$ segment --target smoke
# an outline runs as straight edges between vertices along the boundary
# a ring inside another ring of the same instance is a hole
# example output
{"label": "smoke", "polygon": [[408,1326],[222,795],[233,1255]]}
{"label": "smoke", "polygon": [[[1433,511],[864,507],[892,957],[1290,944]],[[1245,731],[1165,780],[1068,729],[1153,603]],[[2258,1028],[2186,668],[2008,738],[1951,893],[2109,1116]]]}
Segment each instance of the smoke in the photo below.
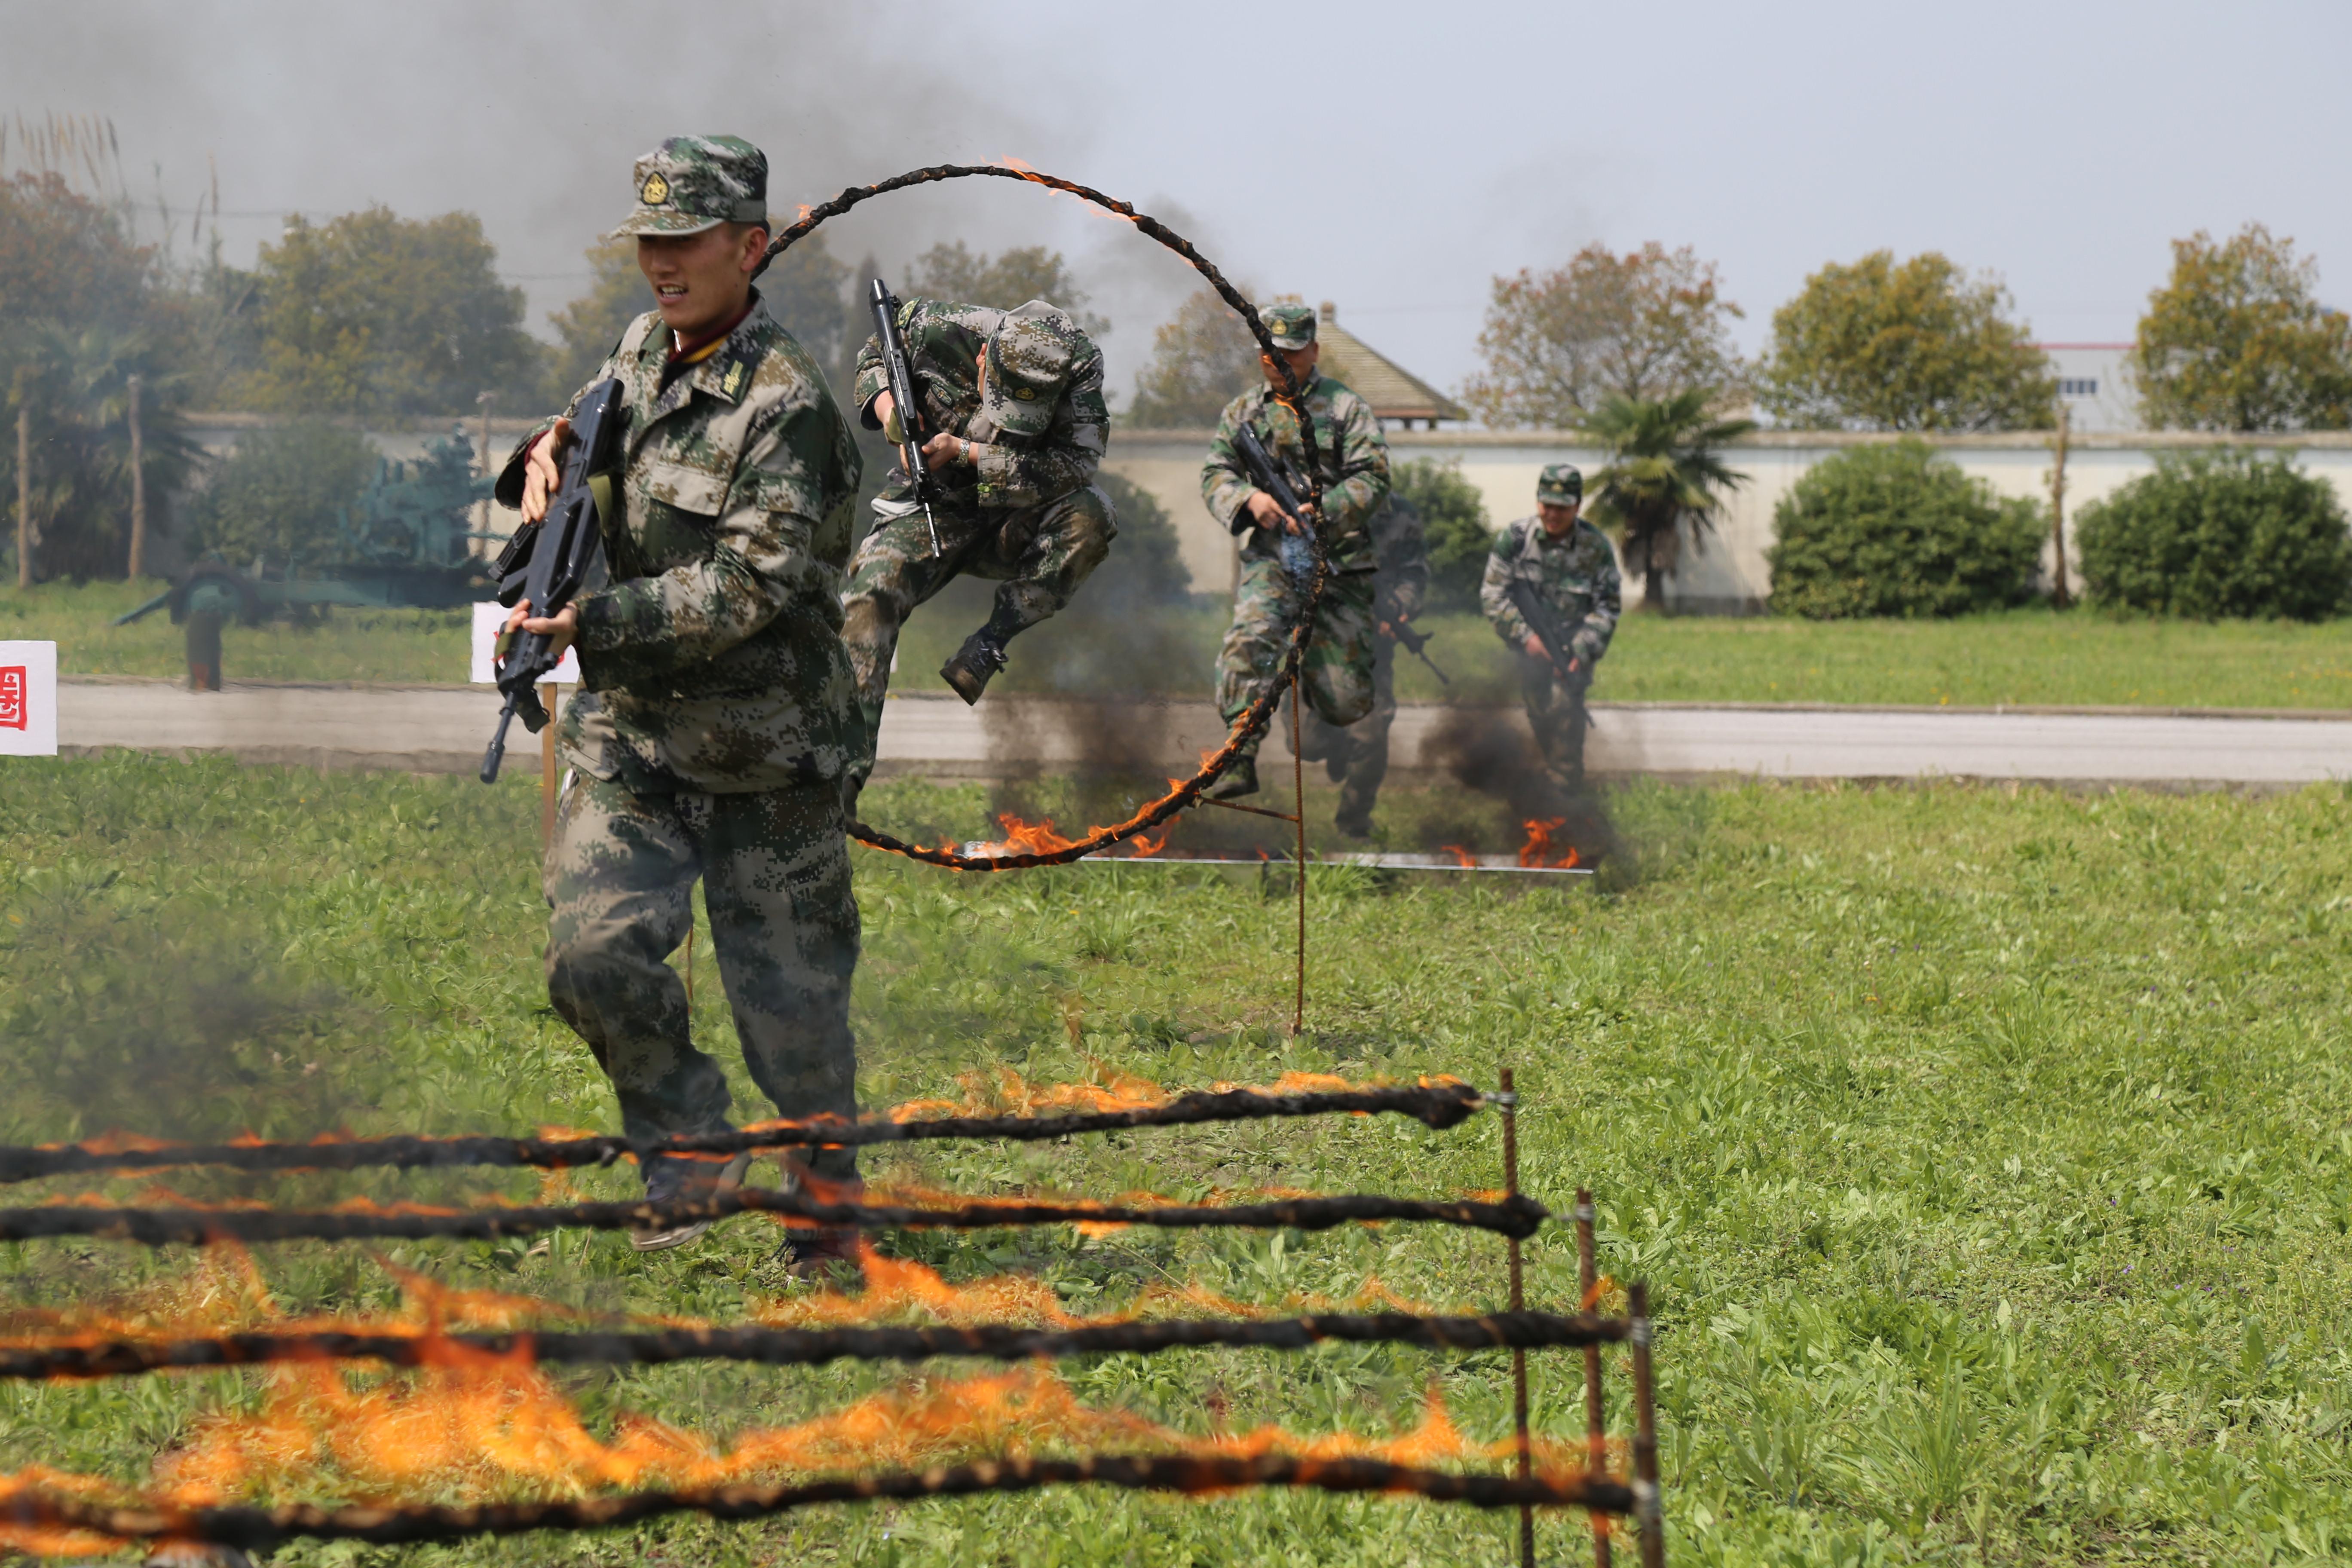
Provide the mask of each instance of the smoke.
{"label": "smoke", "polygon": [[[1594,864],[1624,857],[1625,847],[1598,792],[1590,787],[1565,789],[1550,775],[1521,721],[1507,710],[1465,706],[1447,708],[1423,746],[1423,765],[1439,767],[1451,783],[1477,798],[1500,804],[1507,815],[1508,842],[1493,843],[1476,824],[1449,824],[1442,817],[1424,817],[1421,825],[1422,848],[1434,850],[1452,843],[1477,850],[1504,851],[1518,848],[1528,823],[1559,824],[1549,830],[1555,847],[1574,846],[1582,863]],[[1470,838],[1447,837],[1468,829]]]}
{"label": "smoke", "polygon": [[[527,289],[534,325],[587,282],[581,251],[626,211],[632,158],[668,133],[740,133],[769,154],[771,206],[779,213],[919,163],[1021,156],[1047,168],[1078,143],[1033,115],[1036,96],[1001,91],[1002,73],[964,70],[921,11],[775,1],[651,9],[616,0],[527,0],[489,7],[444,0],[377,6],[325,6],[267,0],[196,8],[132,0],[100,9],[47,7],[16,14],[0,63],[0,102],[111,116],[135,196],[152,213],[156,187],[182,226],[218,163],[226,258],[247,264],[293,209],[326,215],[382,202],[410,216],[465,208],[480,214],[509,276]],[[951,235],[982,248],[1082,233],[1074,204],[1045,193],[950,188],[907,194],[826,226],[835,254],[901,258]],[[1085,79],[1057,79],[1054,107],[1084,122]]]}

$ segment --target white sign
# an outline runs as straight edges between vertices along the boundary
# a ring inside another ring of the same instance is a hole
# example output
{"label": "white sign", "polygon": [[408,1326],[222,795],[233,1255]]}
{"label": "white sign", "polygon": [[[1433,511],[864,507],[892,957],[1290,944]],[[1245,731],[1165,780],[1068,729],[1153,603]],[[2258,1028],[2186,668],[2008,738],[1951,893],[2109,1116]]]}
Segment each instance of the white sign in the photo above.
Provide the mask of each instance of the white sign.
{"label": "white sign", "polygon": [[[496,682],[494,654],[498,637],[510,612],[495,602],[474,604],[471,626],[471,657],[469,679],[474,683],[491,684]],[[555,670],[545,680],[577,685],[582,679],[575,650],[568,647]]]}
{"label": "white sign", "polygon": [[57,722],[57,644],[52,641],[0,641],[0,755],[57,756],[58,750]]}

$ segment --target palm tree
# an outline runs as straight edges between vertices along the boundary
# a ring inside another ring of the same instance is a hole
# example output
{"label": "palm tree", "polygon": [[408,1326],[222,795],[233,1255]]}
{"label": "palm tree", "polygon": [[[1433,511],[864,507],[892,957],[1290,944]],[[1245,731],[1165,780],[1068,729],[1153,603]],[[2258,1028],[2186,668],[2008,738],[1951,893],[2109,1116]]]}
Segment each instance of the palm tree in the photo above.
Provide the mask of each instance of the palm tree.
{"label": "palm tree", "polygon": [[1696,389],[1657,399],[1636,400],[1612,394],[1586,422],[1583,429],[1604,447],[1610,459],[1594,477],[1590,503],[1594,521],[1619,532],[1626,569],[1643,574],[1647,608],[1664,609],[1664,581],[1677,568],[1686,525],[1693,552],[1699,552],[1727,492],[1749,478],[1728,468],[1717,449],[1756,428],[1752,419],[1716,419],[1709,409],[1710,391]]}

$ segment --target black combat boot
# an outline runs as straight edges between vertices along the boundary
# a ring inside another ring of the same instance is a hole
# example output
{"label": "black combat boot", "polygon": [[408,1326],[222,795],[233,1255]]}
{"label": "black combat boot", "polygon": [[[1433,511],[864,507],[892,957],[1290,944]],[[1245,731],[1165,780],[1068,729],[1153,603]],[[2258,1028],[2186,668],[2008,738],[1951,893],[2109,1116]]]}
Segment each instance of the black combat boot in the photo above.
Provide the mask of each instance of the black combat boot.
{"label": "black combat boot", "polygon": [[1259,787],[1253,757],[1244,756],[1236,760],[1207,792],[1210,799],[1231,799],[1255,794]]}
{"label": "black combat boot", "polygon": [[940,675],[969,705],[976,705],[992,675],[1006,666],[1005,640],[992,626],[980,628],[966,638],[958,651],[941,667]]}

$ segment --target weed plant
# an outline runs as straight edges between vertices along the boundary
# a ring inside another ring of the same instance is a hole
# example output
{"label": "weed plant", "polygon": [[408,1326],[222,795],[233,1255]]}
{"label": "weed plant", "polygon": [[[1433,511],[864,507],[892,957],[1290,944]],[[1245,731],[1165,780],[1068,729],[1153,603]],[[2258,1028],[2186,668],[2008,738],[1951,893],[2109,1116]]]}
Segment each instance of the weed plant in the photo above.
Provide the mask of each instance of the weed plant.
{"label": "weed plant", "polygon": [[[2333,1555],[2351,1542],[2352,1363],[2337,1328],[2352,1307],[2352,1093],[2343,1051],[2352,799],[2334,786],[2266,797],[1758,785],[1708,790],[1630,787],[1612,801],[1641,868],[1605,886],[1315,873],[1309,1031],[1288,1040],[1290,904],[1280,875],[1137,866],[960,877],[858,852],[867,945],[856,1003],[866,1104],[958,1092],[957,1075],[1008,1067],[1039,1081],[1131,1071],[1175,1087],[1305,1068],[1362,1076],[1518,1069],[1528,1185],[1555,1205],[1592,1185],[1606,1271],[1649,1280],[1659,1317],[1660,1415],[1673,1560],[1682,1563],[2217,1563]],[[0,806],[0,1139],[32,1142],[121,1127],[167,1135],[612,1127],[614,1111],[588,1055],[544,1008],[531,788],[117,759],[8,764]],[[1506,1561],[1514,1521],[1411,1502],[1259,1495],[1194,1503],[1076,1490],[406,1552],[289,1547],[276,1563],[1430,1564]],[[1442,1194],[1497,1184],[1500,1127],[1485,1116],[1443,1134],[1388,1118],[1153,1131],[1043,1146],[926,1145],[869,1158],[867,1173],[972,1190],[1198,1194],[1244,1185]],[[1022,1231],[894,1239],[955,1279],[1026,1270],[1076,1310],[1117,1307],[1150,1281],[1193,1281],[1262,1304],[1381,1283],[1439,1309],[1491,1308],[1504,1290],[1499,1242],[1394,1226],[1313,1236]],[[774,1265],[774,1227],[741,1219],[688,1250],[639,1257],[614,1235],[505,1244],[267,1247],[253,1260],[288,1310],[388,1306],[395,1267],[598,1310],[725,1319],[796,1289]],[[1067,1365],[1081,1396],[1186,1427],[1400,1430],[1434,1379],[1471,1435],[1499,1437],[1508,1424],[1504,1358],[1344,1346],[1291,1357],[1207,1352]],[[256,1402],[256,1373],[0,1386],[0,1468],[37,1463],[137,1479],[208,1410]],[[971,1367],[762,1369],[721,1364],[562,1373],[596,1432],[637,1411],[709,1436],[801,1418],[870,1390]],[[0,1247],[0,1281],[26,1307],[233,1288],[187,1253],[61,1240]],[[169,1179],[203,1195],[529,1198],[535,1175],[484,1172],[246,1181],[194,1171]],[[978,832],[980,792],[883,784],[876,816]],[[1564,1438],[1581,1430],[1578,1358],[1535,1356],[1535,1419]],[[1560,1231],[1529,1247],[1531,1299],[1573,1298],[1573,1243]],[[724,1059],[733,1049],[703,933],[697,1027]],[[1543,1523],[1547,1561],[1582,1555],[1580,1521]],[[145,1181],[15,1187],[9,1203],[94,1187],[130,1197]],[[1622,1364],[1611,1376],[1612,1431],[1630,1431]],[[628,1193],[616,1170],[581,1177],[583,1192]]]}

